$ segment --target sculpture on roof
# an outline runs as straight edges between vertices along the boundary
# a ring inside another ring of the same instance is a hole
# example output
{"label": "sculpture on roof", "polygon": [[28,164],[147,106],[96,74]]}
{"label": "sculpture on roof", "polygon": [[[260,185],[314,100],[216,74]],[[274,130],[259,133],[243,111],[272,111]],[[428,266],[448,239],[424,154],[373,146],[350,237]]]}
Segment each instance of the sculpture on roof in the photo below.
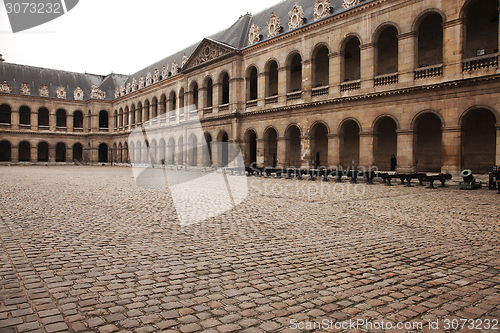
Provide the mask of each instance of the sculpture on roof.
{"label": "sculpture on roof", "polygon": [[153,78],[153,82],[155,83],[159,81],[160,79],[160,74],[158,69],[156,67],[155,70]]}
{"label": "sculpture on roof", "polygon": [[188,61],[189,60],[185,53],[184,54],[182,59],[181,68],[183,68]]}
{"label": "sculpture on roof", "polygon": [[83,100],[84,95],[84,91],[79,87],[77,87],[74,91],[74,100]]}
{"label": "sculpture on roof", "polygon": [[279,17],[276,16],[274,12],[272,12],[270,20],[268,23],[267,27],[267,37],[270,38],[277,36],[280,32],[281,28],[280,24],[280,20]]}
{"label": "sculpture on roof", "polygon": [[129,92],[130,94],[132,90],[131,86],[131,84],[129,81],[126,85],[126,91],[127,95]]}
{"label": "sculpture on roof", "polygon": [[31,94],[31,90],[29,84],[27,83],[22,83],[20,89],[20,93],[23,95],[29,95]]}
{"label": "sculpture on roof", "polygon": [[168,65],[164,65],[162,69],[162,78],[163,80],[167,78],[169,73],[169,67]]}
{"label": "sculpture on roof", "polygon": [[249,32],[248,41],[248,45],[252,45],[259,42],[260,40],[260,31],[259,27],[254,24],[252,24],[252,25]]}
{"label": "sculpture on roof", "polygon": [[0,92],[6,93],[10,93],[12,92],[12,88],[10,84],[5,80],[4,80],[0,87]]}
{"label": "sculpture on roof", "polygon": [[118,87],[116,88],[115,89],[115,96],[114,94],[115,99],[120,97],[120,91]]}
{"label": "sculpture on roof", "polygon": [[67,93],[65,88],[62,85],[60,86],[56,89],[56,94],[57,98],[63,99],[67,99],[66,98]]}
{"label": "sculpture on roof", "polygon": [[360,2],[360,0],[344,0],[343,5],[344,8],[347,9],[351,7],[359,4]]}
{"label": "sculpture on roof", "polygon": [[151,72],[148,72],[146,78],[146,86],[148,86],[152,84],[152,76]]}
{"label": "sculpture on roof", "polygon": [[316,0],[314,8],[314,19],[317,20],[321,19],[329,15],[331,11],[331,7],[330,0]]}
{"label": "sculpture on roof", "polygon": [[143,77],[141,76],[139,80],[139,89],[144,88],[144,84],[145,82]]}
{"label": "sculpture on roof", "polygon": [[177,75],[178,73],[178,64],[174,59],[174,62],[172,64],[172,72],[171,70],[172,75]]}
{"label": "sculpture on roof", "polygon": [[135,92],[137,89],[137,82],[135,78],[133,78],[132,83],[132,92]]}
{"label": "sculpture on roof", "polygon": [[49,89],[47,85],[41,85],[38,90],[39,94],[39,96],[44,97],[49,97]]}
{"label": "sculpture on roof", "polygon": [[297,28],[303,25],[304,17],[304,12],[302,6],[297,5],[297,2],[289,13],[289,23],[288,25],[290,30],[296,29]]}
{"label": "sculpture on roof", "polygon": [[90,98],[93,99],[105,99],[106,95],[107,94],[103,91],[101,91],[97,85],[92,85],[91,87],[91,91]]}
{"label": "sculpture on roof", "polygon": [[126,86],[122,85],[120,87],[120,96],[124,96],[125,94],[125,87]]}

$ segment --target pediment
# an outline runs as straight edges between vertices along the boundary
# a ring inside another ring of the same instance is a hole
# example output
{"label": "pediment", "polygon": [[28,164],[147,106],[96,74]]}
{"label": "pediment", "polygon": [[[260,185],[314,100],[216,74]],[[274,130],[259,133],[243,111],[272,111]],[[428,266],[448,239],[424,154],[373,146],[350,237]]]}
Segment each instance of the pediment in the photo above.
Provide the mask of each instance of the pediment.
{"label": "pediment", "polygon": [[203,64],[224,56],[232,52],[236,51],[236,49],[228,45],[215,41],[211,39],[205,38],[199,45],[193,53],[182,69],[183,71],[192,68],[199,66]]}

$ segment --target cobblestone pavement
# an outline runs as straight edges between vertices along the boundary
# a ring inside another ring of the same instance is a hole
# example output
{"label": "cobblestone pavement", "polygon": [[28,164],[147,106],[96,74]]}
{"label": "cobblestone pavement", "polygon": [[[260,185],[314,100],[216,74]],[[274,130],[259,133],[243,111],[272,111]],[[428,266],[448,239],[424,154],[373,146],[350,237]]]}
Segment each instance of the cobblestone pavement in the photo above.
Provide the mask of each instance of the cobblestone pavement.
{"label": "cobblestone pavement", "polygon": [[[334,326],[360,319],[373,323],[422,322],[424,331],[444,332],[446,320],[475,319],[473,329],[453,329],[464,332],[499,332],[500,327],[479,326],[478,319],[494,321],[500,319],[500,195],[486,189],[459,192],[456,185],[438,189],[355,185],[288,180],[249,178],[250,194],[244,202],[229,212],[195,225],[182,228],[176,220],[171,198],[166,191],[140,188],[135,185],[131,169],[114,167],[68,167],[0,167],[0,332],[153,332],[291,332],[326,319],[331,325],[309,330],[363,332],[352,327]],[[371,326],[379,332],[421,332],[407,328],[388,330]],[[441,330],[429,330],[429,321],[440,326]]]}

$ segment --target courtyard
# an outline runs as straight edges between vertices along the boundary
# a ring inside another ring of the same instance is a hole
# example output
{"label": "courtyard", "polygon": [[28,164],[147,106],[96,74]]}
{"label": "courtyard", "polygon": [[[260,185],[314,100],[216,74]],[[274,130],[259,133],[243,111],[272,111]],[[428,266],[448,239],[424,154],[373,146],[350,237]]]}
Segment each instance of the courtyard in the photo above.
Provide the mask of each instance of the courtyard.
{"label": "courtyard", "polygon": [[[196,332],[292,332],[296,331],[337,332],[500,332],[500,195],[485,188],[475,191],[458,191],[456,183],[434,190],[418,187],[342,184],[248,177],[249,193],[246,199],[230,211],[196,224],[182,227],[177,220],[172,198],[167,190],[137,187],[130,168],[115,167],[41,166],[0,167],[0,332]],[[366,324],[353,328],[353,322]]]}

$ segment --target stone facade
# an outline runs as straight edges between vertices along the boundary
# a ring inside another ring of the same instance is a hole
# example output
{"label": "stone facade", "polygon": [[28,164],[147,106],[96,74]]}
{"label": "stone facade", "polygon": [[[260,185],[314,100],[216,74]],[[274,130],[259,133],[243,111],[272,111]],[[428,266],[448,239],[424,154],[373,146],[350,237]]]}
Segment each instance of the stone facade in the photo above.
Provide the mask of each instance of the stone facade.
{"label": "stone facade", "polygon": [[[4,88],[0,93],[0,158],[11,163],[45,161],[45,148],[48,152],[48,162],[79,160],[83,163],[127,162],[139,147],[128,150],[127,135],[138,126],[153,127],[187,120],[197,112],[204,130],[204,137],[196,138],[195,142],[227,141],[237,143],[242,149],[247,165],[295,167],[377,166],[382,170],[388,170],[390,155],[397,155],[399,172],[420,171],[457,173],[464,168],[470,168],[475,172],[486,172],[489,165],[500,164],[500,70],[498,64],[499,25],[497,0],[403,1],[376,0],[372,1],[341,1],[334,8],[348,7],[345,11],[313,16],[299,24],[302,12],[292,5],[287,11],[295,20],[290,29],[271,38],[257,34],[268,29],[267,25],[249,24],[242,37],[247,38],[243,48],[232,47],[207,38],[187,58],[183,56],[129,78],[139,83],[137,89],[124,89],[111,100],[95,99],[104,96],[94,89],[96,97],[83,101],[22,94],[12,90],[9,81],[1,77]],[[172,163],[203,166],[211,163],[206,158],[188,159],[183,156],[169,157],[169,141],[175,146],[188,147],[188,140],[181,135],[156,143],[153,154],[157,164],[162,159]],[[318,0],[309,2],[310,8],[300,3],[304,12],[312,13],[327,2]],[[163,68],[161,80],[151,78],[157,68]],[[289,22],[289,16],[281,16],[279,22]],[[47,125],[38,124],[42,107],[42,119]]]}

